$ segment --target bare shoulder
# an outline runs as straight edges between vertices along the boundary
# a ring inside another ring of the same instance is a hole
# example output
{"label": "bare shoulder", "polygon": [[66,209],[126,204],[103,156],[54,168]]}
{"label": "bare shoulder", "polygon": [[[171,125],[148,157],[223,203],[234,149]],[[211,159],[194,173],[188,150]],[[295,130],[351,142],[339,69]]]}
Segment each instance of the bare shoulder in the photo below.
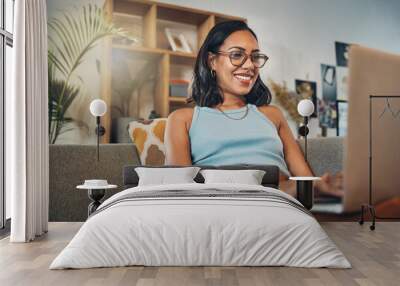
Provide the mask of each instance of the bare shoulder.
{"label": "bare shoulder", "polygon": [[171,120],[169,119],[176,121],[187,121],[187,120],[191,121],[193,114],[194,110],[195,109],[190,107],[186,107],[184,108],[180,108],[176,110],[169,114],[168,119]]}
{"label": "bare shoulder", "polygon": [[168,123],[175,125],[176,124],[185,124],[185,125],[188,131],[189,130],[193,115],[194,110],[195,109],[190,107],[186,107],[184,108],[180,108],[176,110],[169,114],[168,119]]}
{"label": "bare shoulder", "polygon": [[269,104],[270,105],[264,105],[259,107],[259,110],[265,112],[269,113],[267,114],[272,114],[276,116],[283,116],[283,114],[281,110],[278,106]]}
{"label": "bare shoulder", "polygon": [[278,106],[272,105],[264,105],[258,107],[259,111],[260,111],[269,119],[275,124],[277,128],[279,128],[281,124],[281,123],[285,118],[281,110]]}

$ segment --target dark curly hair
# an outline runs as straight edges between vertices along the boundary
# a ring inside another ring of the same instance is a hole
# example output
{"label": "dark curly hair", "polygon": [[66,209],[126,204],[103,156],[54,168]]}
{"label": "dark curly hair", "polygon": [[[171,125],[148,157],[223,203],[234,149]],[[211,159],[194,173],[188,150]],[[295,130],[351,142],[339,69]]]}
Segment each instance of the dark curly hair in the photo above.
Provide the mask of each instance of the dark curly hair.
{"label": "dark curly hair", "polygon": [[[252,29],[250,29],[246,23],[242,21],[235,20],[233,21],[221,22],[213,27],[208,34],[198,53],[194,70],[192,86],[191,87],[191,97],[188,101],[194,101],[199,106],[213,107],[223,102],[223,96],[217,84],[216,78],[212,76],[208,61],[209,52],[216,53],[227,37],[229,37],[233,32],[247,30],[257,39],[257,37]],[[258,77],[252,89],[245,97],[246,101],[257,106],[268,105],[271,101],[271,93],[267,86],[263,82],[258,74]]]}

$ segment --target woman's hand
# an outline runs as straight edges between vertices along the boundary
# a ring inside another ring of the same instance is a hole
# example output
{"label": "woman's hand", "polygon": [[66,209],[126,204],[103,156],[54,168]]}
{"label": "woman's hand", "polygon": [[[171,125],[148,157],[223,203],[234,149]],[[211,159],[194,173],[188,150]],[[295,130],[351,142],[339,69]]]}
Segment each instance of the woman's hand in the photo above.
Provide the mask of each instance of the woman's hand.
{"label": "woman's hand", "polygon": [[333,176],[329,173],[325,173],[325,174],[321,176],[321,180],[315,182],[315,190],[316,196],[323,196],[325,195],[339,197],[343,197],[344,193],[343,186],[343,174],[342,172],[338,172]]}

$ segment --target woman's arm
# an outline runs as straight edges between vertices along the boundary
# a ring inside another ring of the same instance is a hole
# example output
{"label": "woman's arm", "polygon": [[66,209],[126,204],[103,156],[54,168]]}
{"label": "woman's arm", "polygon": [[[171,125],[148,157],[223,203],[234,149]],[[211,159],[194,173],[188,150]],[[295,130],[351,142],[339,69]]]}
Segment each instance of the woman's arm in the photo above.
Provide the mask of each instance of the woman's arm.
{"label": "woman's arm", "polygon": [[[314,176],[314,175],[310,167],[305,160],[303,153],[299,145],[295,139],[287,122],[281,110],[277,107],[269,105],[269,106],[260,107],[260,110],[275,124],[283,145],[283,150],[286,163],[290,172],[294,176]],[[343,191],[331,177],[329,173],[325,173],[320,181],[316,181],[314,184],[317,194],[322,193],[337,196],[343,196]],[[295,197],[296,195],[296,186],[295,181],[288,180],[286,176],[280,175],[280,189],[289,194]]]}
{"label": "woman's arm", "polygon": [[290,172],[294,176],[313,176],[311,169],[305,160],[302,152],[299,145],[296,141],[288,124],[281,110],[275,106],[270,105],[259,108],[265,115],[269,119],[276,125],[277,131],[279,135],[283,145],[283,150],[286,163]]}
{"label": "woman's arm", "polygon": [[189,136],[189,132],[193,110],[192,108],[183,108],[177,110],[173,112],[168,116],[164,138],[166,151],[166,156],[165,165],[192,165],[191,156]]}
{"label": "woman's arm", "polygon": [[[293,176],[314,176],[313,172],[308,164],[305,160],[303,153],[299,145],[296,141],[286,120],[279,108],[271,106],[274,114],[279,119],[278,132],[283,144],[285,160],[290,171]],[[329,173],[326,173],[321,176],[322,180],[318,181],[315,181],[314,185],[317,192],[322,194],[326,194],[340,197],[343,196],[343,192],[342,185],[337,182],[341,180],[337,176],[333,179]],[[282,187],[286,188],[289,193],[293,194],[294,185],[294,181],[287,182],[282,182]]]}

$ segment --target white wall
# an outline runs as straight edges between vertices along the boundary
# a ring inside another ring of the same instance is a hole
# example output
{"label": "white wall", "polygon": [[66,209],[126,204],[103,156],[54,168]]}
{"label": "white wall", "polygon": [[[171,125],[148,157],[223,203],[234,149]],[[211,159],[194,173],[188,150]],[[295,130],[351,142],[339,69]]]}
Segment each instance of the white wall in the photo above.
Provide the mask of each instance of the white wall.
{"label": "white wall", "polygon": [[[317,89],[318,97],[322,97],[322,91],[320,81],[320,63],[336,65],[334,41],[338,41],[359,44],[399,54],[400,52],[400,0],[250,0],[246,1],[230,0],[160,0],[164,2],[248,18],[248,24],[258,35],[260,47],[270,56],[270,60],[262,72],[262,78],[267,82],[269,78],[279,82],[287,81],[288,88],[294,90],[294,79],[308,79],[317,82]],[[95,59],[101,56],[98,50],[94,50],[79,72],[87,86],[86,93],[76,104],[82,108],[75,114],[81,116],[95,124],[89,115],[82,115],[85,107],[91,99],[99,96],[100,90],[100,80],[95,71]],[[82,5],[89,2],[101,5],[103,0],[48,0],[48,14],[49,18],[66,9]],[[95,138],[92,124],[89,136],[77,133],[66,133],[58,143],[93,143]],[[311,135],[315,136],[319,131],[318,122],[314,119]],[[335,135],[335,130],[330,130],[331,135]],[[291,124],[293,131],[295,125]]]}

